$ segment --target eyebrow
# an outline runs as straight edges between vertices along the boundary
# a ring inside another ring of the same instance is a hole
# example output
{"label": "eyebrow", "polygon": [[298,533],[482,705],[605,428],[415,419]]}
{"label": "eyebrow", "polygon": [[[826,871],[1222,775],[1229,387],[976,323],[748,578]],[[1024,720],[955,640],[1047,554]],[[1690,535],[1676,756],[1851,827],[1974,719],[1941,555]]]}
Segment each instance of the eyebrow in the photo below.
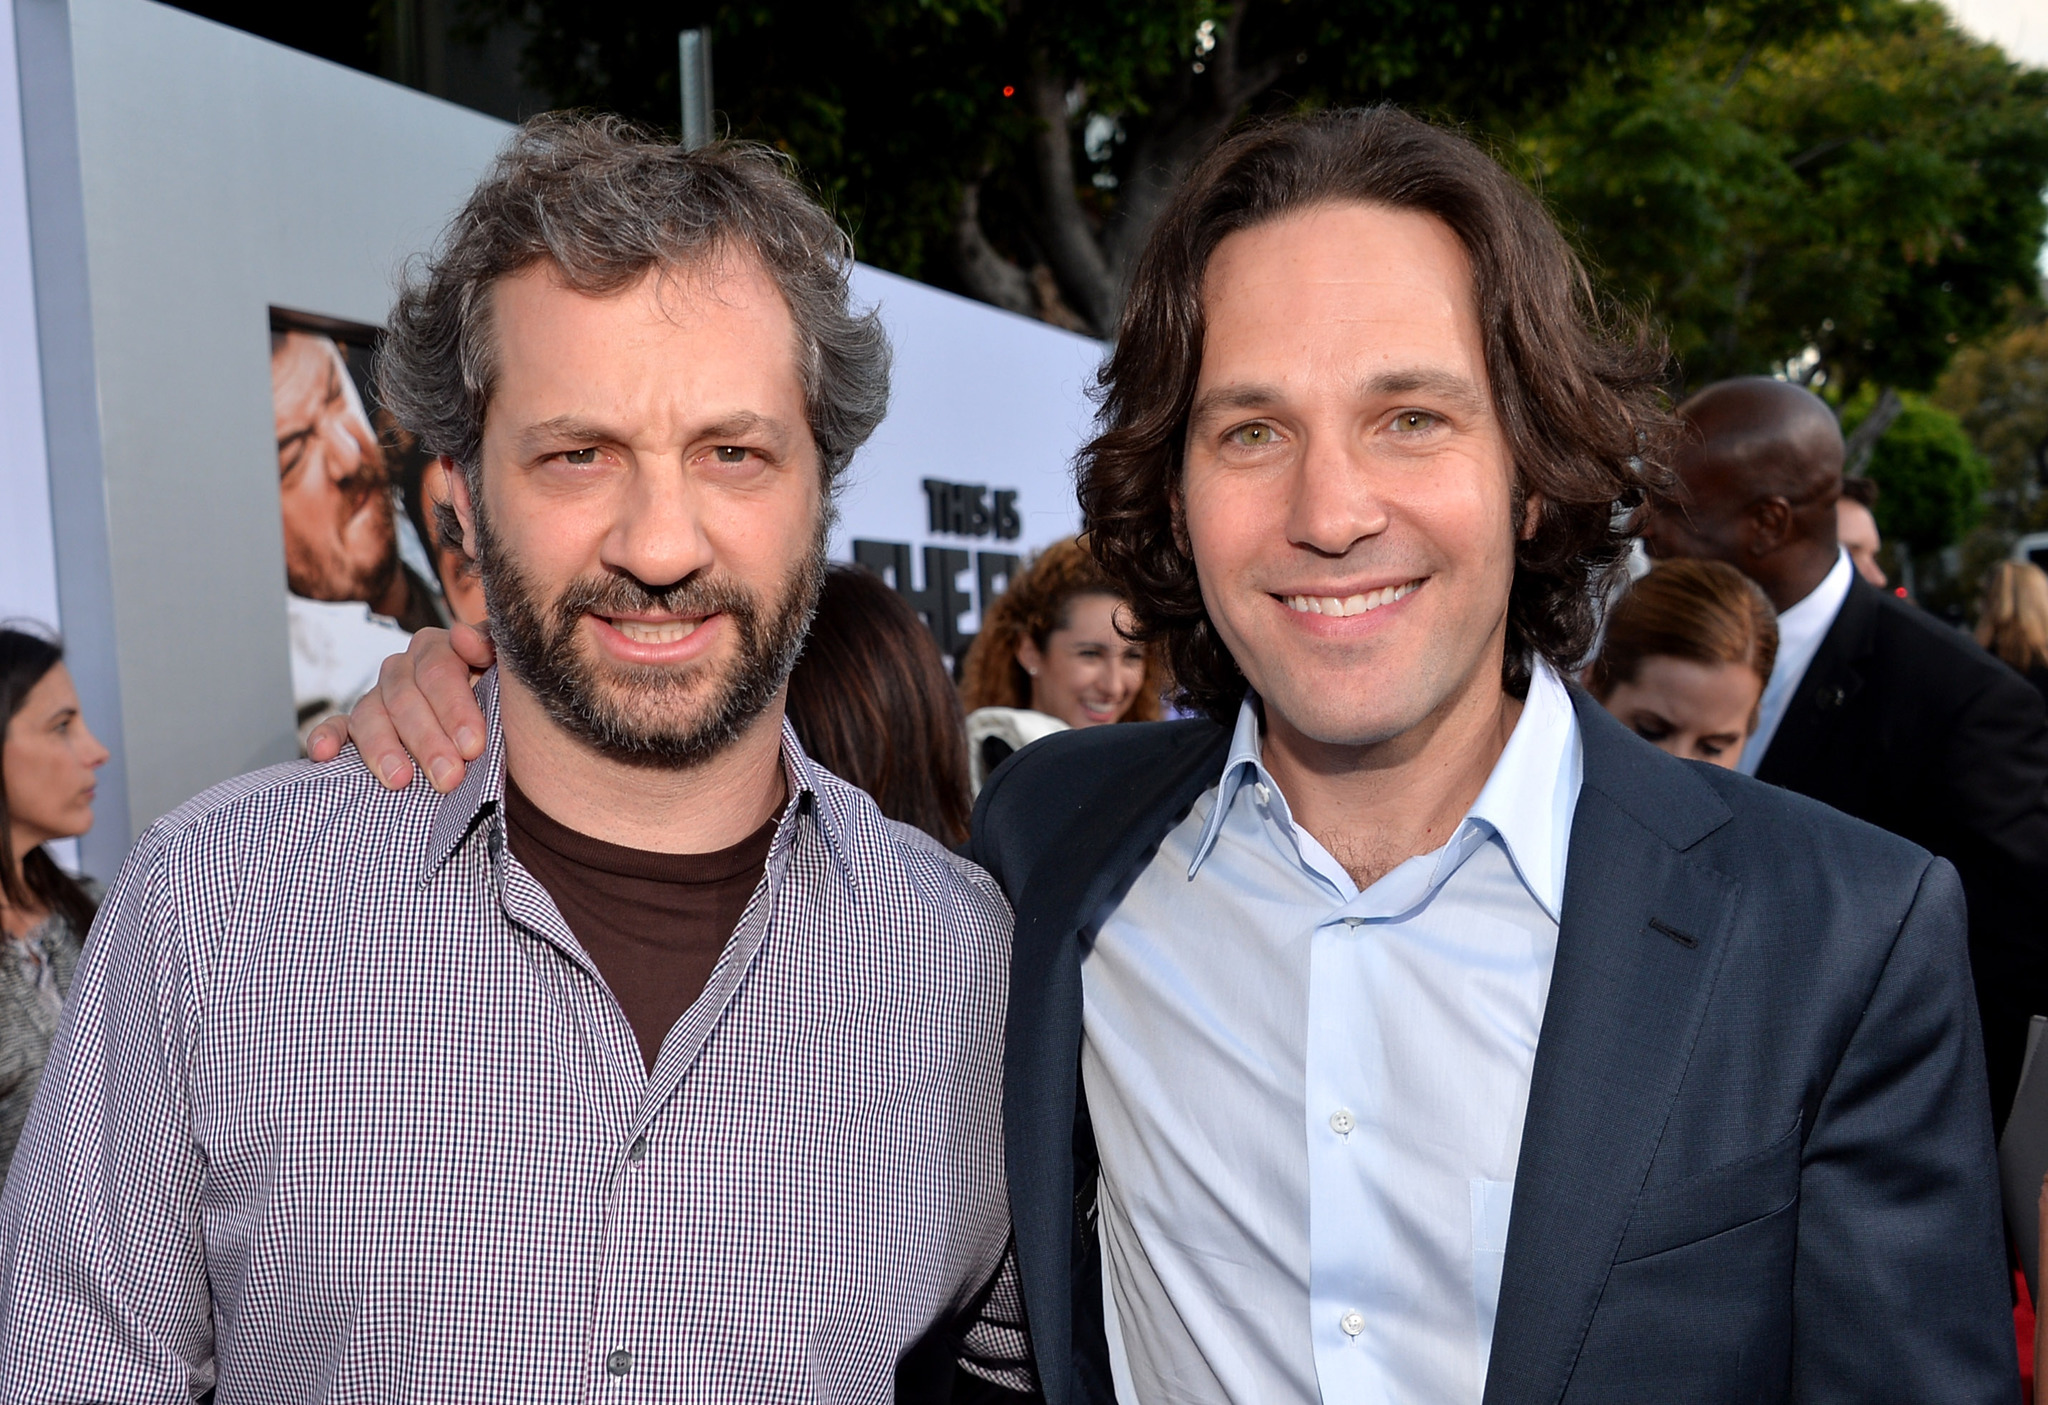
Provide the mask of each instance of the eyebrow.
{"label": "eyebrow", "polygon": [[[1427,368],[1404,368],[1381,372],[1359,383],[1357,389],[1362,398],[1381,398],[1422,392],[1451,403],[1455,407],[1470,410],[1482,409],[1488,404],[1484,392],[1469,378],[1458,373]],[[1190,422],[1197,422],[1214,413],[1227,410],[1251,410],[1269,406],[1285,398],[1277,387],[1259,383],[1243,383],[1219,387],[1202,395],[1190,409]]]}
{"label": "eyebrow", "polygon": [[[522,452],[531,452],[544,446],[564,443],[617,444],[625,437],[615,430],[574,415],[563,415],[525,427],[515,436]],[[739,411],[703,427],[691,436],[695,439],[725,440],[759,435],[781,441],[788,438],[788,429],[780,420],[751,411]]]}

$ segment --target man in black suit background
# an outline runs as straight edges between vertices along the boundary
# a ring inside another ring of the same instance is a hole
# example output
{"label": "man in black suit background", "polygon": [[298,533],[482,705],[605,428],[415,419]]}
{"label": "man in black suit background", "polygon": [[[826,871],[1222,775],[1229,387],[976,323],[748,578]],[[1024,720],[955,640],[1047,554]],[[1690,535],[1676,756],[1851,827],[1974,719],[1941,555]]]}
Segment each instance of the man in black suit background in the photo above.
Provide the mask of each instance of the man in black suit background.
{"label": "man in black suit background", "polygon": [[[1630,546],[1617,516],[1659,478],[1669,427],[1654,398],[1662,356],[1600,326],[1580,266],[1536,200],[1470,143],[1384,107],[1263,124],[1227,140],[1169,202],[1138,265],[1079,482],[1091,542],[1200,718],[1060,733],[1013,755],[981,792],[972,847],[1017,911],[1005,1063],[1005,1144],[1018,1283],[1048,1403],[1429,1400],[1434,1405],[1631,1405],[1642,1400],[2008,1402],[2018,1386],[1988,1105],[1956,873],[1918,847],[1786,791],[1667,756],[1626,731],[1563,675],[1592,644],[1592,602]],[[422,636],[353,718],[377,774],[409,772],[399,740],[443,769],[474,706],[444,636]]]}
{"label": "man in black suit background", "polygon": [[2048,1012],[2048,721],[2038,692],[1964,634],[1860,578],[1835,535],[1845,447],[1834,416],[1816,396],[1786,383],[1755,376],[1710,385],[1679,407],[1683,431],[1675,461],[1681,491],[1646,524],[1652,555],[1708,557],[1732,564],[1759,582],[1780,612],[1780,650],[1740,769],[1900,835],[1955,864],[1967,899],[1971,955],[1983,1026],[1994,1117],[2002,1123],[2016,1090],[2030,1016]]}

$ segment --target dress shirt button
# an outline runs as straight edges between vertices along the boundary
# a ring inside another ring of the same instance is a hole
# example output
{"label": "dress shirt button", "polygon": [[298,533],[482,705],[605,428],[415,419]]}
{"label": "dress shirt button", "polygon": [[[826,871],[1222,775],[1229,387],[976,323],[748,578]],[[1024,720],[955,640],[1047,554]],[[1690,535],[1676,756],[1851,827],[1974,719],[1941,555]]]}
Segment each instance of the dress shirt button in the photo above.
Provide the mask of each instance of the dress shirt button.
{"label": "dress shirt button", "polygon": [[632,1357],[630,1352],[624,1349],[614,1349],[605,1359],[606,1370],[612,1377],[623,1377],[630,1372],[632,1365]]}
{"label": "dress shirt button", "polygon": [[1349,1337],[1355,1338],[1364,1330],[1365,1320],[1359,1312],[1355,1310],[1345,1312],[1339,1322],[1341,1330]]}
{"label": "dress shirt button", "polygon": [[1356,1128],[1356,1120],[1354,1115],[1348,1108],[1338,1108],[1328,1119],[1331,1130],[1341,1136],[1346,1136]]}
{"label": "dress shirt button", "polygon": [[633,1141],[627,1150],[626,1157],[629,1163],[638,1163],[645,1157],[647,1146],[647,1138],[643,1133]]}
{"label": "dress shirt button", "polygon": [[1341,920],[1348,926],[1354,928],[1363,925],[1366,920],[1364,917],[1355,915],[1346,915]]}

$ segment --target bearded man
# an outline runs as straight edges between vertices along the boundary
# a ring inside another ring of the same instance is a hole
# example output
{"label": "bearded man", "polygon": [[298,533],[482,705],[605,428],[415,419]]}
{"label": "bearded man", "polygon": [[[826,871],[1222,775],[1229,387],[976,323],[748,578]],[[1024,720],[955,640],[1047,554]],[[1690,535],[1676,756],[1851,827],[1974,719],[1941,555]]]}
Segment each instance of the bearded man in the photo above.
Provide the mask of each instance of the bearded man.
{"label": "bearded man", "polygon": [[[1589,280],[1539,203],[1471,143],[1387,108],[1294,117],[1231,136],[1172,195],[1137,266],[1079,481],[1092,546],[1200,718],[1065,732],[1017,752],[981,790],[971,849],[1016,906],[1004,1115],[1017,1261],[1040,1380],[1048,1405],[1426,1401],[1436,1405],[1629,1405],[1648,1400],[2010,1402],[2018,1385],[1987,1102],[1956,870],[1917,847],[1787,792],[1668,756],[1636,738],[1569,681],[1593,641],[1593,602],[1626,556],[1625,511],[1659,483],[1671,425],[1657,404],[1655,346],[1610,334],[1590,308]],[[440,771],[474,701],[425,675],[449,640],[430,632],[353,716],[361,744],[398,766],[398,739]]]}
{"label": "bearded man", "polygon": [[0,1398],[18,1402],[332,1399],[521,1401],[944,1398],[964,1353],[981,1376],[1027,1385],[1013,1289],[999,1275],[1008,1235],[998,1106],[1010,914],[987,878],[810,763],[783,722],[784,689],[819,592],[834,481],[884,412],[888,351],[876,319],[849,311],[847,239],[768,151],[729,144],[688,153],[606,120],[541,119],[523,128],[396,308],[381,375],[384,403],[456,468],[448,507],[481,575],[504,663],[481,684],[484,755],[458,789],[388,792],[361,762],[268,770],[213,790],[152,828],[108,898],[1,1207]]}

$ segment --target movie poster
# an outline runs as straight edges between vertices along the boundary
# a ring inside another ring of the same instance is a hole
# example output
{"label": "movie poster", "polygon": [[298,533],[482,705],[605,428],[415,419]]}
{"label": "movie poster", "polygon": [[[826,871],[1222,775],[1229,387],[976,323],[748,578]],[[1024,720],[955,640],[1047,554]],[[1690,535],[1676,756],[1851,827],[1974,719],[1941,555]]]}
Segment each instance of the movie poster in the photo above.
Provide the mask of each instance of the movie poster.
{"label": "movie poster", "polygon": [[272,390],[287,580],[292,675],[300,738],[325,717],[345,711],[374,684],[383,658],[403,648],[414,630],[458,620],[478,624],[484,616],[480,584],[461,550],[441,543],[436,511],[448,500],[447,470],[425,454],[376,402],[370,371],[379,329],[275,307],[270,312]]}

